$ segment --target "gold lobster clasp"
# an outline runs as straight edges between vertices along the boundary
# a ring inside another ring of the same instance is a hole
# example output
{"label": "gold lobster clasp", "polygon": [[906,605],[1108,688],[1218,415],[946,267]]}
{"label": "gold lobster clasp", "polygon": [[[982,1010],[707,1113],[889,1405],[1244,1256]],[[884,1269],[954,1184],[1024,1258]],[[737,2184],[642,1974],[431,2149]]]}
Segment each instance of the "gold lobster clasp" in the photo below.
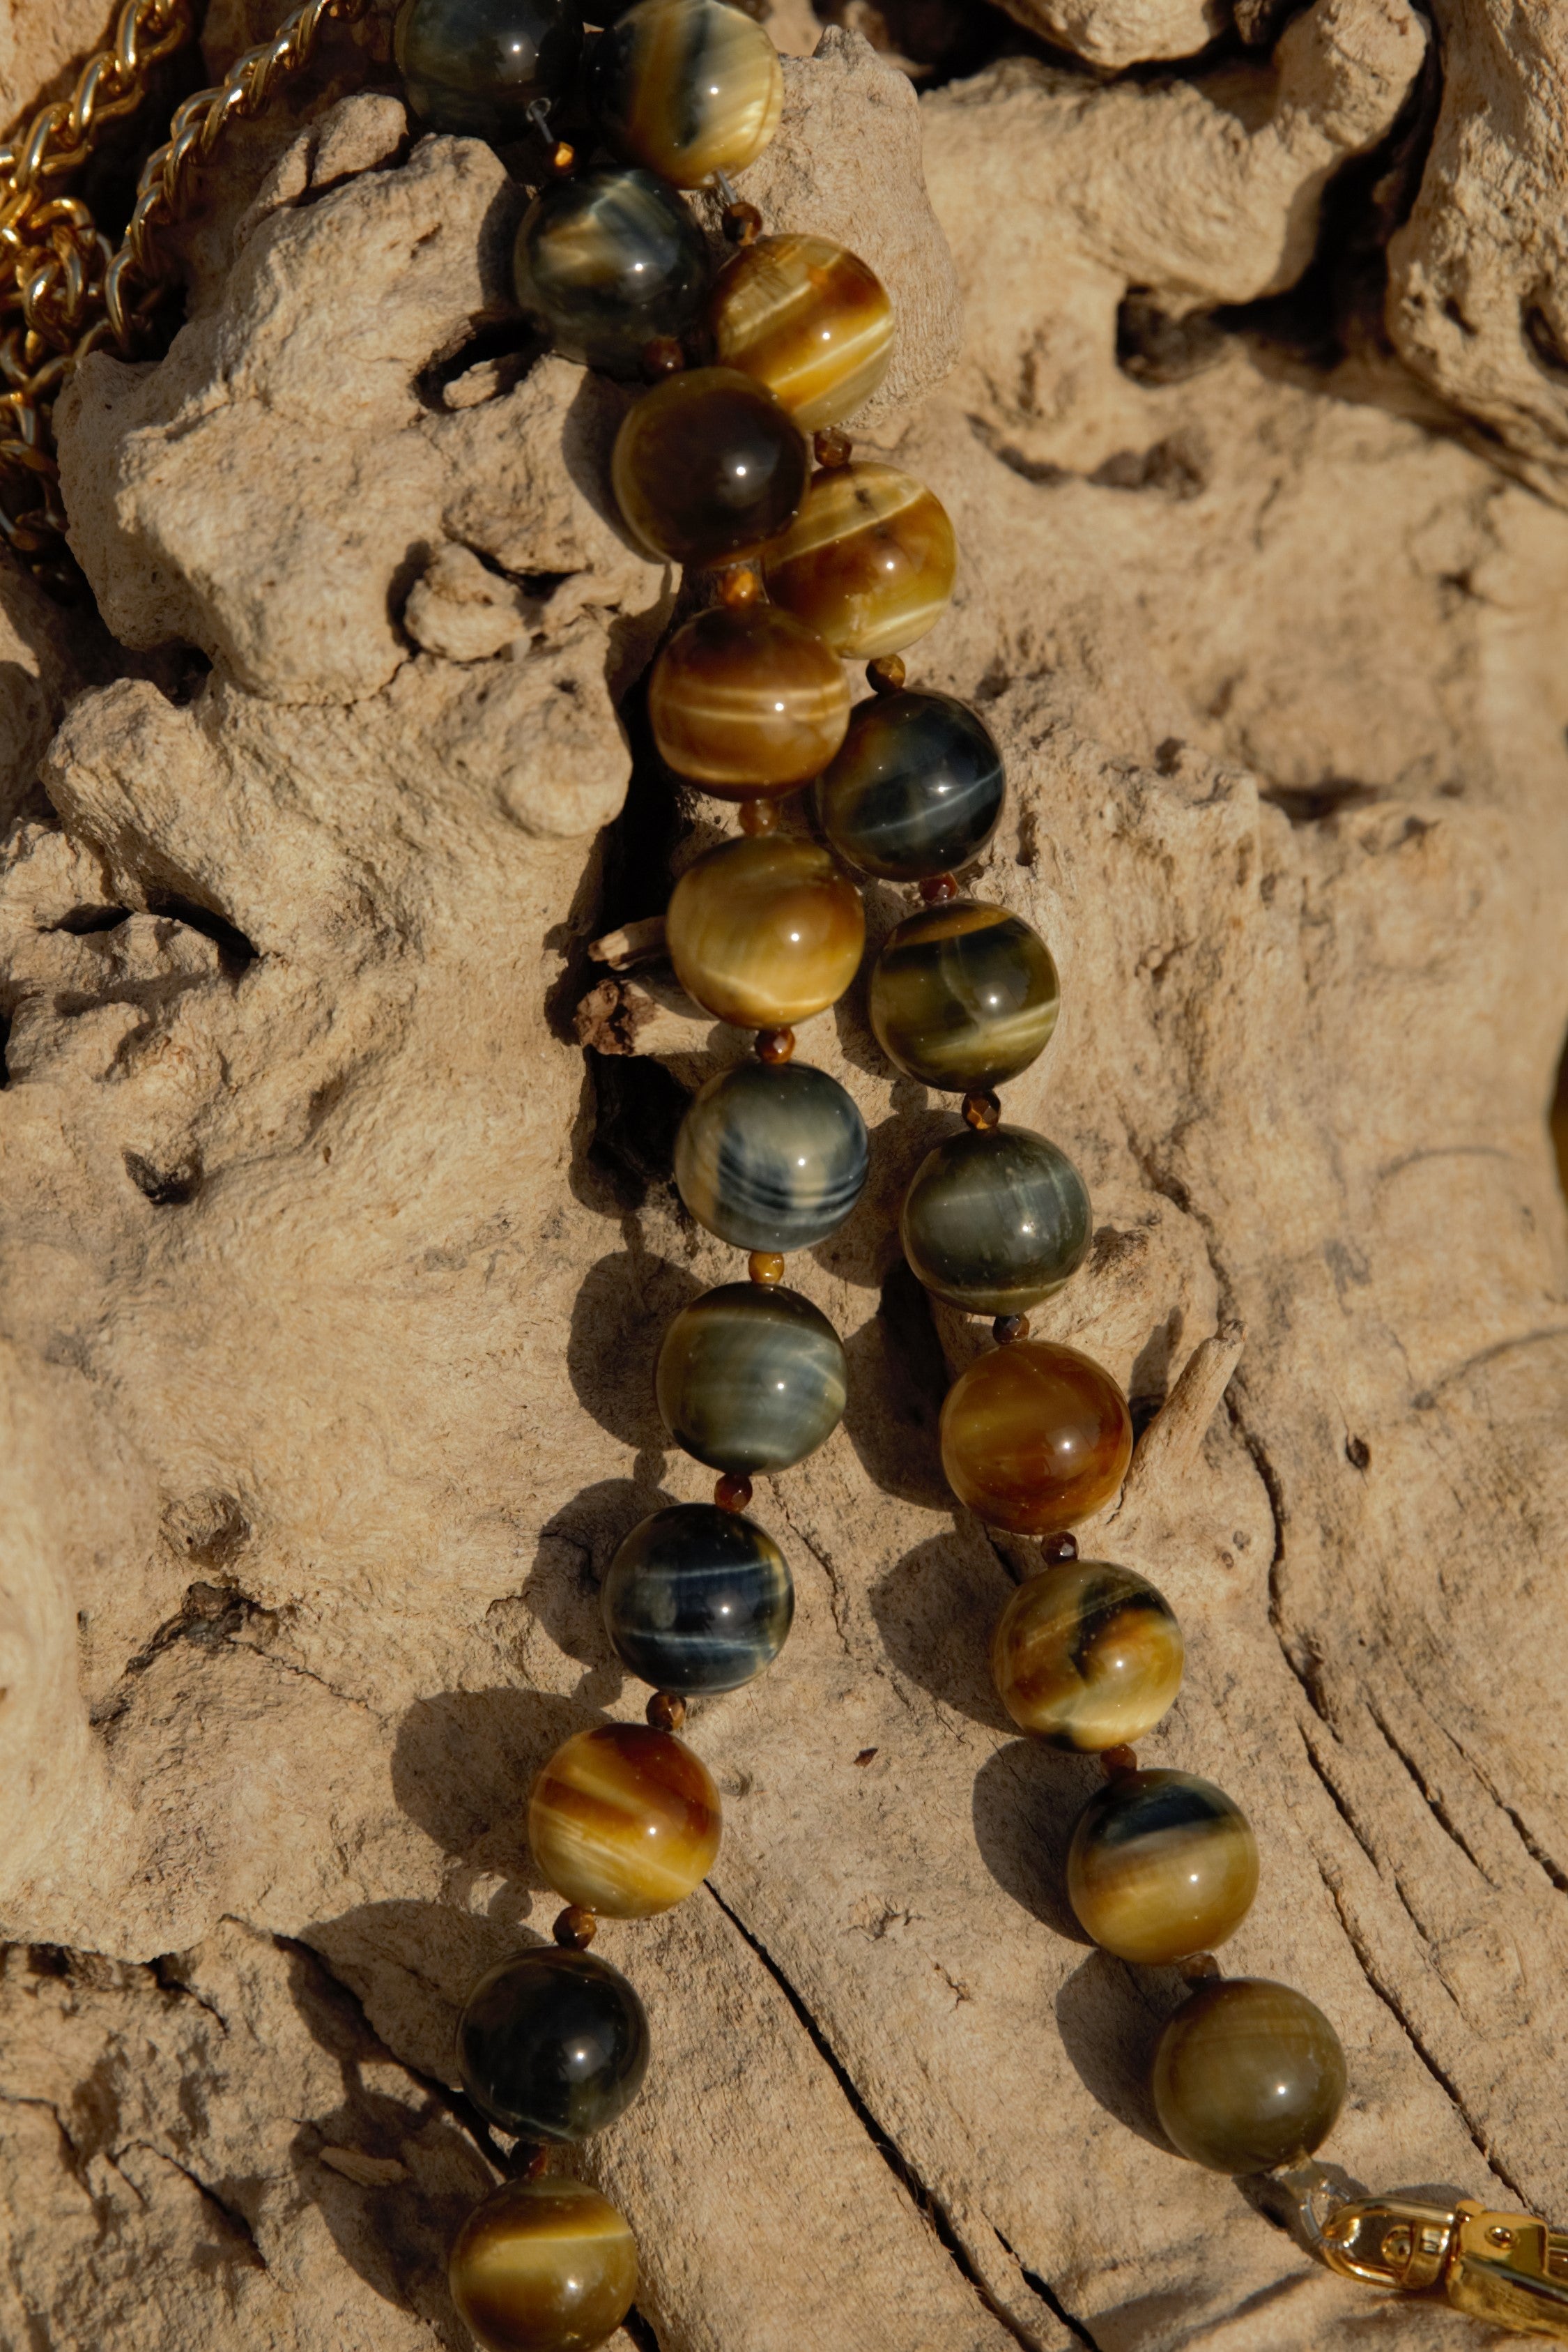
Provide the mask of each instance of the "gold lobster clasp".
{"label": "gold lobster clasp", "polygon": [[1395,2196],[1338,2205],[1322,2225],[1319,2250],[1325,2263],[1342,2275],[1408,2293],[1437,2288],[1451,2306],[1497,2326],[1568,2342],[1568,2237],[1533,2216],[1491,2211],[1467,2199],[1447,2207]]}

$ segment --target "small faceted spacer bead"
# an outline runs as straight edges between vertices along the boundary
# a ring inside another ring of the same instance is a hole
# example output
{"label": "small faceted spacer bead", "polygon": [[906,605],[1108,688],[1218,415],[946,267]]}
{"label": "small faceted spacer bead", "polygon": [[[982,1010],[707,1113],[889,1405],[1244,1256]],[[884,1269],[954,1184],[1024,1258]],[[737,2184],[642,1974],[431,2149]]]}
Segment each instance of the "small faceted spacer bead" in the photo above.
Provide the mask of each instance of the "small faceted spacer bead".
{"label": "small faceted spacer bead", "polygon": [[762,215],[757,206],[746,202],[740,201],[726,206],[723,215],[723,232],[727,241],[737,246],[746,247],[752,245],[759,236],[763,226]]}
{"label": "small faceted spacer bead", "polygon": [[937,905],[950,902],[959,896],[957,881],[950,873],[925,878],[919,885],[920,898],[927,905]]}
{"label": "small faceted spacer bead", "polygon": [[1138,1767],[1135,1750],[1128,1745],[1118,1745],[1106,1749],[1101,1755],[1102,1769],[1107,1780],[1114,1780],[1137,1772]]}
{"label": "small faceted spacer bead", "polygon": [[719,1509],[737,1514],[743,1513],[749,1506],[753,1497],[752,1481],[745,1475],[727,1473],[720,1475],[716,1484],[715,1500]]}
{"label": "small faceted spacer bead", "polygon": [[759,797],[741,803],[739,814],[740,831],[745,835],[752,837],[773,833],[778,827],[778,803],[774,799]]}
{"label": "small faceted spacer bead", "polygon": [[877,657],[867,664],[865,675],[868,682],[875,692],[882,695],[890,695],[901,691],[904,686],[907,675],[906,667],[901,656],[895,654]]}
{"label": "small faceted spacer bead", "polygon": [[1079,1547],[1076,1538],[1071,1531],[1063,1530],[1047,1537],[1041,1546],[1042,1556],[1046,1562],[1052,1565],[1078,1559]]}
{"label": "small faceted spacer bead", "polygon": [[755,1050],[758,1059],[770,1066],[779,1066],[789,1061],[795,1050],[795,1037],[792,1028],[787,1026],[759,1031],[756,1040]]}
{"label": "small faceted spacer bead", "polygon": [[994,1129],[1000,1121],[1001,1107],[998,1097],[989,1090],[973,1090],[964,1096],[961,1107],[962,1115],[967,1126],[977,1130]]}
{"label": "small faceted spacer bead", "polygon": [[569,1905],[557,1917],[553,1925],[552,1932],[555,1943],[565,1948],[581,1950],[591,1943],[597,1931],[597,1918],[593,1912],[577,1905]]}
{"label": "small faceted spacer bead", "polygon": [[1027,1339],[1030,1334],[1029,1317],[1020,1314],[998,1316],[993,1322],[993,1337],[999,1347]]}
{"label": "small faceted spacer bead", "polygon": [[813,436],[813,450],[819,467],[834,467],[847,465],[852,457],[853,445],[849,436],[837,426],[819,429]]}
{"label": "small faceted spacer bead", "polygon": [[673,1733],[679,1730],[685,1723],[687,1711],[685,1700],[676,1695],[658,1690],[648,1701],[645,1718],[653,1729]]}
{"label": "small faceted spacer bead", "polygon": [[685,351],[680,341],[673,336],[660,336],[653,339],[644,348],[643,355],[643,370],[649,380],[654,382],[683,372],[686,365]]}
{"label": "small faceted spacer bead", "polygon": [[549,2172],[550,2151],[548,2147],[538,2146],[532,2147],[523,2147],[517,2152],[518,2159],[512,2178],[530,2181],[541,2179]]}
{"label": "small faceted spacer bead", "polygon": [[755,603],[762,592],[761,579],[755,567],[748,564],[737,564],[729,567],[720,573],[717,583],[717,600],[728,609],[737,609]]}
{"label": "small faceted spacer bead", "polygon": [[748,1262],[748,1276],[753,1283],[768,1286],[776,1285],[782,1281],[785,1270],[785,1257],[780,1252],[758,1250],[751,1254]]}
{"label": "small faceted spacer bead", "polygon": [[570,143],[563,140],[555,142],[550,147],[548,157],[549,170],[557,176],[564,176],[571,172],[576,163],[576,150]]}
{"label": "small faceted spacer bead", "polygon": [[1217,1979],[1221,1976],[1221,1969],[1217,1958],[1212,1952],[1204,1951],[1190,1956],[1179,1963],[1179,1972],[1185,1980],[1190,1983],[1198,1983]]}

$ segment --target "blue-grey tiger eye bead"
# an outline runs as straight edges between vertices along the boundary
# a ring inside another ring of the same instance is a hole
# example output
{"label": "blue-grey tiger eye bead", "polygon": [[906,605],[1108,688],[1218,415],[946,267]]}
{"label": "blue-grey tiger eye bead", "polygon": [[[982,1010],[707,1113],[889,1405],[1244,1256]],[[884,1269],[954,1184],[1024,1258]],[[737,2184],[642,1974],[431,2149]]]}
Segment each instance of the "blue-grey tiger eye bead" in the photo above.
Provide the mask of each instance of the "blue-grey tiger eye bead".
{"label": "blue-grey tiger eye bead", "polygon": [[914,690],[877,696],[855,709],[845,742],[816,786],[819,818],[831,845],[847,863],[867,874],[895,882],[914,882],[958,870],[979,856],[994,835],[1005,800],[1004,771],[998,745],[978,716],[960,700],[944,694]]}
{"label": "blue-grey tiger eye bead", "polygon": [[681,1448],[712,1468],[740,1475],[781,1470],[801,1460],[824,1442],[841,1418],[847,1393],[847,1370],[842,1346],[830,1323],[810,1302],[790,1289],[743,1282],[721,1286],[706,1293],[674,1318],[662,1344],[655,1374],[656,1400],[666,1428]]}
{"label": "blue-grey tiger eye bead", "polygon": [[794,1596],[789,1569],[774,1540],[750,1519],[711,1504],[686,1504],[665,1508],[643,1520],[622,1541],[611,1565],[601,1597],[605,1626],[615,1652],[629,1670],[659,1689],[683,1693],[717,1693],[737,1688],[768,1667],[782,1647],[792,1621]]}
{"label": "blue-grey tiger eye bead", "polygon": [[870,1023],[882,1048],[899,1069],[931,1087],[953,1091],[988,1088],[1018,1075],[1037,1058],[1053,1034],[1061,1000],[1056,968],[1043,942],[1027,923],[1001,908],[960,898],[923,908],[897,927],[883,945],[873,971],[869,993]]}
{"label": "blue-grey tiger eye bead", "polygon": [[868,1144],[862,1116],[845,1089],[825,1071],[793,1062],[775,1066],[751,1061],[707,1080],[686,1112],[674,1146],[674,1174],[681,1198],[695,1219],[717,1237],[746,1251],[792,1251],[810,1246],[835,1231],[852,1211],[867,1179]]}
{"label": "blue-grey tiger eye bead", "polygon": [[1162,2127],[1180,2153],[1214,2170],[1234,2175],[1264,2171],[1308,2157],[1329,2134],[1343,2103],[1347,2082],[1343,2051],[1333,2026],[1314,2003],[1291,1988],[1265,1979],[1231,1979],[1203,1984],[1185,2001],[1166,2025],[1156,2051],[1153,2078],[1154,2103]]}
{"label": "blue-grey tiger eye bead", "polygon": [[559,100],[575,77],[584,41],[580,0],[403,0],[395,23],[394,53],[410,106],[428,129],[504,143],[522,138],[530,129],[527,110],[534,101]]}
{"label": "blue-grey tiger eye bead", "polygon": [[559,353],[595,368],[622,375],[637,371],[648,344],[658,337],[678,337],[695,320],[704,302],[709,269],[704,239],[679,196],[647,172],[608,166],[549,184],[535,197],[519,226],[513,257],[518,305],[548,331]]}
{"label": "blue-grey tiger eye bead", "polygon": [[1218,1946],[1241,1924],[1256,1893],[1260,1864],[1252,1831],[1239,1807],[1221,1790],[1199,1777],[1166,1769],[1121,1774],[1090,1800],[1075,1828],[1068,1857],[1068,1892],[1080,1924],[1097,1944],[1123,1959],[1146,1965],[1168,1963]]}
{"label": "blue-grey tiger eye bead", "polygon": [[964,1129],[941,1140],[923,1161],[909,1187],[901,1215],[901,1234],[908,1263],[923,1285],[946,1302],[967,1312],[996,1317],[1020,1314],[1061,1286],[1082,1261],[1092,1233],[1087,1189],[1072,1162],[1049,1139],[1005,1123],[988,1130]]}
{"label": "blue-grey tiger eye bead", "polygon": [[552,2143],[578,2142],[612,2122],[633,2099],[645,2074],[650,2051],[648,2022],[635,1989],[615,1968],[589,1952],[544,1948],[517,1953],[491,1969],[470,1991],[457,2028],[457,2058],[465,2089],[487,2119],[510,2135]]}
{"label": "blue-grey tiger eye bead", "polygon": [[591,97],[606,142],[615,152],[682,186],[697,186],[721,171],[737,173],[756,158],[778,128],[783,100],[782,74],[774,43],[761,26],[738,8],[716,0],[639,0],[601,36],[591,68]]}

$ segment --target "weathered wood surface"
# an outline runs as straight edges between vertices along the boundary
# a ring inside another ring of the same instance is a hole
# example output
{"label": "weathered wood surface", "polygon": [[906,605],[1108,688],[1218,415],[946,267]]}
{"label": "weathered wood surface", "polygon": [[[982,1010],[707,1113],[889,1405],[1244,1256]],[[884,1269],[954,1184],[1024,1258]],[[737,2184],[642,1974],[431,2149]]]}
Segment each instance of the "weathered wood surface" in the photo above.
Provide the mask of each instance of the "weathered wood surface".
{"label": "weathered wood surface", "polygon": [[[673,586],[606,520],[600,469],[622,397],[559,364],[465,373],[462,342],[498,306],[513,197],[483,148],[407,142],[384,95],[257,136],[196,250],[192,323],[158,366],[89,365],[61,417],[79,550],[120,650],[5,579],[0,881],[0,1776],[7,1960],[0,1995],[0,2342],[32,2347],[380,2352],[459,2343],[441,2250],[498,2153],[450,2091],[452,2021],[472,1974],[552,1915],[520,1833],[528,1774],[565,1732],[641,1706],[599,1627],[597,1580],[632,1518],[705,1483],[661,1438],[648,1375],[666,1316],[734,1262],[682,1216],[664,1174],[679,1090],[742,1041],[695,1018],[634,929],[724,818],[635,775],[613,713],[670,617]],[[1097,1542],[1157,1578],[1188,1628],[1188,1684],[1150,1753],[1221,1780],[1254,1818],[1264,1885],[1228,1964],[1300,1983],[1339,2025],[1354,2088],[1327,2155],[1375,2187],[1432,2182],[1568,2217],[1559,2055],[1568,2015],[1568,1680],[1558,1639],[1568,1501],[1568,1238],[1543,1122],[1568,1012],[1568,523],[1554,504],[1562,384],[1469,399],[1442,331],[1418,382],[1375,331],[1379,233],[1396,235],[1395,340],[1413,356],[1409,286],[1473,236],[1476,326],[1502,337],[1499,215],[1467,210],[1464,173],[1554,152],[1535,95],[1488,126],[1418,138],[1477,23],[1432,29],[1400,0],[1313,0],[1277,56],[1115,80],[1018,56],[924,99],[846,36],[790,68],[792,107],[762,201],[929,282],[884,441],[950,505],[965,553],[959,596],[913,671],[981,702],[1007,752],[1014,798],[980,884],[1043,929],[1065,982],[1058,1040],[1007,1098],[1083,1167],[1097,1209],[1092,1261],[1039,1324],[1102,1356],[1155,1418]],[[945,1113],[881,1062],[854,997],[800,1037],[855,1092],[874,1135],[865,1205],[797,1275],[846,1335],[853,1385],[843,1431],[758,1498],[798,1577],[797,1630],[768,1677],[695,1713],[727,1812],[712,1885],[666,1921],[604,1933],[651,2007],[657,2058],[642,2101],[584,2159],[634,2220],[646,2271],[633,2341],[678,2352],[1321,2351],[1486,2343],[1440,2310],[1386,2307],[1318,2271],[1235,2189],[1165,2150],[1142,2082],[1175,1978],[1135,1976],[1085,1947],[1061,1894],[1062,1844],[1093,1771],[1029,1748],[988,1695],[986,1636],[1024,1556],[951,1510],[936,1465],[936,1406],[977,1335],[925,1306],[897,1265],[896,1197]]]}

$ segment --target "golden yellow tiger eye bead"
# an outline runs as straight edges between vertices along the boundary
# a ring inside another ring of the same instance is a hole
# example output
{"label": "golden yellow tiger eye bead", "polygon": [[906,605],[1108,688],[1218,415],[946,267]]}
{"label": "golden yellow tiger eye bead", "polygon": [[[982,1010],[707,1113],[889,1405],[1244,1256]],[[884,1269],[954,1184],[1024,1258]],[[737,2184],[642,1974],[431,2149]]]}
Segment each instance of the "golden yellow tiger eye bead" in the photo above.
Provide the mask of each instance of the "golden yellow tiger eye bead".
{"label": "golden yellow tiger eye bead", "polygon": [[1135,1770],[1121,1774],[1091,1798],[1075,1829],[1068,1858],[1068,1893],[1079,1922],[1099,1946],[1124,1959],[1145,1965],[1168,1963],[1219,1946],[1239,1927],[1255,1896],[1259,1873],[1257,1846],[1247,1818],[1224,1790],[1196,1776],[1174,1770]]}
{"label": "golden yellow tiger eye bead", "polygon": [[869,658],[896,653],[925,635],[940,617],[952,593],[957,555],[951,523],[936,496],[909,477],[883,464],[861,461],[819,471],[812,478],[796,520],[763,554],[765,576],[771,598],[810,625],[841,656]]}
{"label": "golden yellow tiger eye bead", "polygon": [[636,2242],[622,2214],[595,2189],[568,2176],[505,2181],[469,2215],[454,2245],[448,2265],[448,2286],[460,2318],[485,2352],[590,2352],[614,2333],[633,2301],[637,2284]]}
{"label": "golden yellow tiger eye bead", "polygon": [[840,749],[850,719],[850,691],[843,667],[817,635],[794,617],[764,602],[732,608],[716,607],[689,620],[661,652],[649,686],[649,712],[657,748],[671,770],[721,798],[738,799],[790,791],[818,774]]}
{"label": "golden yellow tiger eye bead", "polygon": [[1138,1739],[1163,1717],[1177,1695],[1182,1676],[1185,1646],[1176,1617],[1161,1593],[1141,1575],[1113,1563],[1074,1559],[1030,1578],[1010,1598],[998,1624],[992,1645],[992,1672],[999,1696],[1015,1723],[1051,1745],[1082,1752],[1102,1752]]}
{"label": "golden yellow tiger eye bead", "polygon": [[666,941],[677,977],[688,994],[716,1017],[745,1028],[779,1029],[799,1022],[835,1003],[854,977],[864,946],[864,914],[859,893],[817,844],[771,834],[727,841],[706,853],[682,875],[671,898],[666,920]]}
{"label": "golden yellow tiger eye bead", "polygon": [[954,1382],[943,1408],[939,1431],[944,1471],[959,1499],[989,1525],[1023,1534],[1045,1534],[1071,1527],[1102,1508],[1120,1489],[1132,1453],[1132,1424],[1126,1400],[1113,1380],[1094,1360],[1070,1347],[1040,1340],[1019,1340],[977,1358]]}
{"label": "golden yellow tiger eye bead", "polygon": [[718,0],[640,0],[601,34],[590,75],[590,96],[606,142],[618,153],[684,188],[696,186],[719,173],[739,173],[759,154],[778,128],[783,100],[782,72],[772,39],[751,17]]}
{"label": "golden yellow tiger eye bead", "polygon": [[537,1779],[528,1805],[528,1830],[534,1858],[551,1885],[569,1902],[613,1917],[642,1917],[671,1908],[700,1884],[718,1852],[721,1822],[718,1791],[701,1759],[674,1736],[646,1726],[612,1723],[579,1734],[556,1751]]}
{"label": "golden yellow tiger eye bead", "polygon": [[737,256],[723,270],[711,296],[709,315],[719,361],[763,381],[806,430],[828,426],[852,415],[880,386],[891,359],[894,336],[893,307],[879,278],[860,257],[827,239],[802,234],[763,237]]}
{"label": "golden yellow tiger eye bead", "polygon": [[727,563],[751,553],[787,527],[800,509],[810,470],[808,444],[793,419],[765,387],[739,371],[707,367],[673,374],[637,402],[622,420],[611,457],[612,486],[623,517],[634,535],[653,552],[684,565]]}

